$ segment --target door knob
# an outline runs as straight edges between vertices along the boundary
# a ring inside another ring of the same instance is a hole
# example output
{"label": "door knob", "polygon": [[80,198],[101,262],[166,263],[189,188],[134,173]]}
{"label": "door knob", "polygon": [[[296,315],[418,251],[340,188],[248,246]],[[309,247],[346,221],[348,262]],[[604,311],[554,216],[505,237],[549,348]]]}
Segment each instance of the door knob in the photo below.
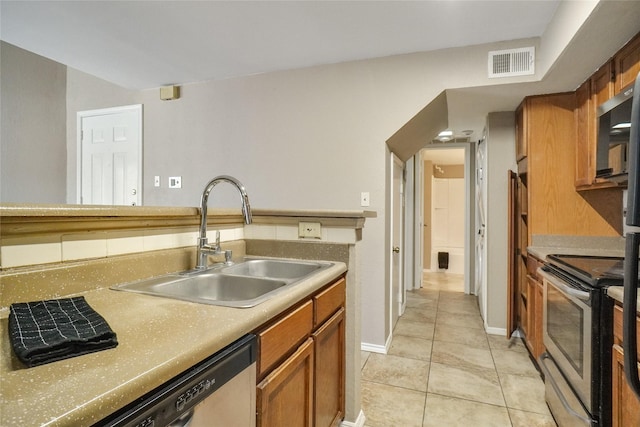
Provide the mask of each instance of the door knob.
{"label": "door knob", "polygon": [[393,247],[392,251],[395,253],[399,253],[400,252],[400,248],[398,246],[394,246],[396,247]]}

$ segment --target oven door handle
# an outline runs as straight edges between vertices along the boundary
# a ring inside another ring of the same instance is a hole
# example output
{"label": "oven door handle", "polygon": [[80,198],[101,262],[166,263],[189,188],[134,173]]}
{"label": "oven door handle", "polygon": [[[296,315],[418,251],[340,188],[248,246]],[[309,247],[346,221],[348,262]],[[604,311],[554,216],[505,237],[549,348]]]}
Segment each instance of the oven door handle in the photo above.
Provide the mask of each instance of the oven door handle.
{"label": "oven door handle", "polygon": [[550,282],[554,286],[566,294],[570,295],[584,301],[589,301],[590,297],[590,293],[588,292],[579,290],[572,287],[563,282],[559,279],[554,276],[549,274],[540,268],[537,271],[539,275],[543,276],[546,281]]}

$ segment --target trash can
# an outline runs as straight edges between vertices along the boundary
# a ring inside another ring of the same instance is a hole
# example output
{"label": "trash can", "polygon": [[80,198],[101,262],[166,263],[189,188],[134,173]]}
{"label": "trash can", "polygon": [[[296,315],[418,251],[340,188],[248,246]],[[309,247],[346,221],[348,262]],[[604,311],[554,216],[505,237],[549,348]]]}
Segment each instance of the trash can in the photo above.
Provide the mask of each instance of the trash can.
{"label": "trash can", "polygon": [[438,252],[438,263],[439,269],[448,269],[449,261],[449,253],[447,252]]}

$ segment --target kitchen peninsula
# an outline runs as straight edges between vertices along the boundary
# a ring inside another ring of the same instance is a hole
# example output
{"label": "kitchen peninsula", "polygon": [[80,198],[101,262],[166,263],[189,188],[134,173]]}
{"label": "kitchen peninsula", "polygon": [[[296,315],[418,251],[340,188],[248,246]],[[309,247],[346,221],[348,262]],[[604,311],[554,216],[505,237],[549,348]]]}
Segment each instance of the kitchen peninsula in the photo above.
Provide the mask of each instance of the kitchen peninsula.
{"label": "kitchen peninsula", "polygon": [[[360,416],[359,371],[360,366],[358,248],[366,218],[375,216],[374,212],[253,210],[254,224],[243,227],[240,211],[214,211],[208,218],[209,229],[220,229],[223,247],[233,248],[234,258],[249,255],[334,261],[334,266],[306,280],[290,292],[247,310],[197,304],[110,290],[110,285],[192,268],[195,258],[195,237],[199,211],[195,208],[47,206],[1,205],[0,210],[2,225],[2,270],[0,274],[0,329],[6,337],[8,308],[11,303],[81,294],[106,319],[118,336],[119,344],[117,348],[32,368],[24,368],[13,355],[7,339],[2,340],[1,354],[0,425],[90,425],[202,360],[244,334],[250,332],[346,273],[346,380],[345,421],[352,421]],[[299,221],[320,222],[323,228],[322,239],[311,241],[296,238]],[[126,253],[126,248],[135,248],[134,252]]]}

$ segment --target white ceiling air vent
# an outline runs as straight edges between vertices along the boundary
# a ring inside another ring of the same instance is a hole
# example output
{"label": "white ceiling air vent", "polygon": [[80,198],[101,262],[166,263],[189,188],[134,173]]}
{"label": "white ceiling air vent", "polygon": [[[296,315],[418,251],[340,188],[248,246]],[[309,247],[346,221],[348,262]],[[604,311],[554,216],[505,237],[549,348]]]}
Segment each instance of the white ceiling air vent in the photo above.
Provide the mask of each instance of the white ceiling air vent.
{"label": "white ceiling air vent", "polygon": [[497,51],[490,51],[488,55],[488,77],[491,78],[530,75],[534,74],[534,67],[535,47],[520,48]]}
{"label": "white ceiling air vent", "polygon": [[437,138],[432,140],[429,144],[435,144],[456,143],[469,143],[470,141],[470,137],[466,136],[454,136],[450,139],[444,140],[443,139],[439,139]]}

